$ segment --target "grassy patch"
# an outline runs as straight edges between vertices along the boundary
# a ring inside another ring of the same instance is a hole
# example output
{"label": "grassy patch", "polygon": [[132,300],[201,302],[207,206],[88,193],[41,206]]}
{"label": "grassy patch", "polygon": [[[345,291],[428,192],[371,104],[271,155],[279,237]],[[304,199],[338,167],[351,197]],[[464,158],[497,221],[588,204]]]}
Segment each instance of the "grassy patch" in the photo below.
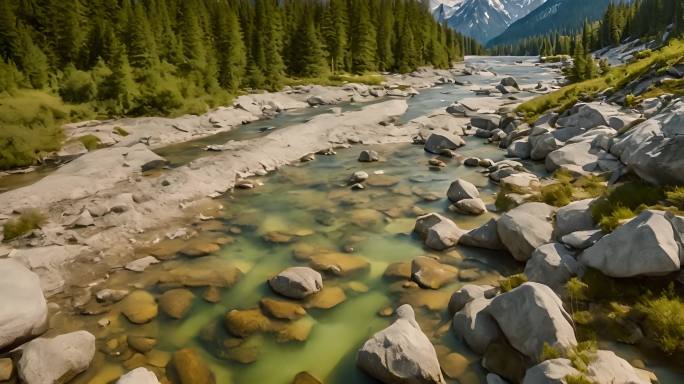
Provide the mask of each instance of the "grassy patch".
{"label": "grassy patch", "polygon": [[523,272],[518,274],[512,275],[506,278],[499,281],[499,286],[502,293],[508,292],[514,289],[528,281],[527,277]]}
{"label": "grassy patch", "polygon": [[621,220],[630,218],[648,206],[654,205],[665,198],[665,194],[662,188],[648,184],[642,181],[631,181],[618,186],[608,191],[606,195],[595,202],[591,207],[592,215],[595,221],[599,223],[604,230],[611,231],[617,227]]}
{"label": "grassy patch", "polygon": [[644,316],[643,326],[646,333],[658,346],[664,352],[669,353],[680,352],[684,351],[684,302],[671,290],[656,298],[650,297],[645,298],[634,308]]}
{"label": "grassy patch", "polygon": [[[625,65],[612,68],[606,72],[603,76],[593,79],[569,85],[551,93],[530,100],[520,105],[517,110],[523,114],[528,121],[533,121],[544,112],[551,109],[561,112],[573,105],[583,97],[591,97],[609,88],[619,89],[631,81],[643,75],[654,67],[662,68],[679,62],[684,54],[684,40],[672,40],[669,45],[634,62]],[[677,90],[676,86],[665,83],[663,87],[671,88],[679,93],[682,89]],[[652,97],[657,92],[653,89],[653,93],[642,94],[641,98]]]}
{"label": "grassy patch", "polygon": [[43,214],[36,210],[28,210],[23,213],[17,218],[11,219],[5,223],[3,229],[4,241],[8,241],[24,235],[35,229],[40,228],[45,223],[46,219]]}
{"label": "grassy patch", "polygon": [[327,86],[341,86],[348,83],[357,83],[375,86],[376,85],[380,85],[384,82],[384,78],[382,75],[372,74],[357,75],[347,74],[336,74],[322,77],[310,78],[294,78],[285,80],[285,84],[290,86],[316,84]]}
{"label": "grassy patch", "polygon": [[583,176],[575,179],[568,171],[559,170],[554,173],[554,177],[557,182],[545,185],[541,187],[535,200],[558,207],[565,206],[573,201],[597,197],[606,191],[606,183],[604,179],[598,176],[591,175]]}
{"label": "grassy patch", "polygon": [[78,140],[85,146],[88,151],[91,151],[99,148],[100,144],[101,144],[100,140],[97,136],[91,135],[83,135],[85,136],[78,137]]}
{"label": "grassy patch", "polygon": [[113,130],[114,133],[120,136],[125,137],[129,135],[129,132],[122,128],[117,126]]}
{"label": "grassy patch", "polygon": [[668,201],[678,209],[684,210],[684,187],[679,186],[670,190],[665,193]]}

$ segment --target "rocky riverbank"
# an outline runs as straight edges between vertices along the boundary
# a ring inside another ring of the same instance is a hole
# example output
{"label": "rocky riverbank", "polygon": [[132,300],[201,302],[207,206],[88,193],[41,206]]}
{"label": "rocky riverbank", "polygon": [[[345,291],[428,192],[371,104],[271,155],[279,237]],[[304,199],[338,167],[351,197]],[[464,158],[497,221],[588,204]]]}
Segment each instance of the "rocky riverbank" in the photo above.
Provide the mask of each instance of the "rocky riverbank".
{"label": "rocky riverbank", "polygon": [[[437,340],[449,330],[482,359],[488,382],[561,382],[571,375],[599,383],[639,383],[653,381],[653,374],[603,349],[596,350],[581,342],[575,312],[567,309],[567,285],[591,269],[613,278],[679,275],[684,251],[682,215],[672,206],[651,204],[610,231],[597,225],[591,211],[605,190],[605,180],[613,186],[635,176],[657,185],[682,185],[681,122],[683,101],[668,96],[645,101],[635,110],[600,101],[577,104],[560,115],[550,113],[527,125],[513,110],[521,101],[550,90],[554,84],[520,84],[513,78],[470,67],[465,71],[491,74],[489,83],[448,86],[465,87],[477,95],[403,123],[401,119],[414,88],[460,83],[464,71],[420,71],[403,78],[389,78],[383,89],[356,85],[339,88],[302,87],[275,94],[243,96],[234,106],[202,116],[177,119],[140,119],[71,126],[73,132],[97,135],[111,147],[85,154],[32,185],[0,194],[3,224],[37,208],[48,217],[39,229],[7,242],[0,251],[0,269],[11,278],[0,283],[0,298],[14,301],[0,308],[0,352],[19,348],[0,360],[0,377],[32,383],[69,381],[105,355],[123,361],[120,367],[88,373],[89,382],[149,383],[162,382],[197,383],[221,382],[196,349],[161,350],[156,318],[185,319],[184,328],[202,327],[202,342],[221,345],[225,358],[245,364],[258,360],[257,336],[271,335],[281,343],[306,341],[316,321],[311,318],[369,290],[365,284],[344,279],[364,273],[376,276],[377,261],[355,255],[354,236],[348,238],[343,252],[296,243],[293,254],[300,266],[283,269],[267,281],[276,298],[263,297],[255,308],[213,306],[213,314],[223,318],[221,326],[199,324],[189,313],[198,293],[206,303],[220,303],[221,295],[244,278],[248,266],[215,255],[223,247],[253,229],[248,211],[224,235],[220,218],[228,191],[261,189],[261,177],[287,165],[315,161],[357,144],[371,147],[360,153],[359,164],[376,163],[383,157],[372,146],[391,143],[414,143],[430,154],[429,171],[445,175],[454,164],[479,171],[501,190],[495,207],[478,185],[456,178],[443,196],[418,188],[398,189],[399,180],[380,171],[353,170],[349,184],[341,183],[328,197],[350,207],[353,225],[370,231],[380,223],[403,220],[405,210],[415,217],[415,232],[431,255],[389,265],[384,273],[405,305],[377,308],[384,317],[395,312],[398,320],[363,343],[356,359],[359,368],[385,383],[466,381],[456,353]],[[238,124],[292,108],[364,100],[390,97],[349,112],[334,110],[254,139],[226,143],[213,149],[215,153],[170,170],[152,148],[236,128]],[[524,277],[453,288],[452,283],[479,280],[475,271],[454,266],[452,252],[463,247],[489,249],[524,265]],[[584,190],[590,177],[601,177],[600,194],[558,207],[543,196],[555,184]],[[290,244],[312,235],[310,228],[279,227],[262,235],[268,244]],[[499,147],[511,157],[500,161],[459,155],[473,141]],[[453,218],[486,215],[488,210],[501,210],[481,227],[462,229]],[[425,201],[448,201],[443,211],[429,212],[403,203],[409,195]],[[644,323],[631,322],[636,344],[651,332]],[[569,179],[544,178],[532,161]],[[82,325],[63,326],[62,320],[89,317]],[[293,379],[298,383],[318,381],[304,372]],[[335,229],[330,212],[316,220]],[[135,282],[123,280],[119,271],[136,274]],[[63,354],[43,370],[47,356]],[[390,200],[378,193],[387,189],[392,193]]]}

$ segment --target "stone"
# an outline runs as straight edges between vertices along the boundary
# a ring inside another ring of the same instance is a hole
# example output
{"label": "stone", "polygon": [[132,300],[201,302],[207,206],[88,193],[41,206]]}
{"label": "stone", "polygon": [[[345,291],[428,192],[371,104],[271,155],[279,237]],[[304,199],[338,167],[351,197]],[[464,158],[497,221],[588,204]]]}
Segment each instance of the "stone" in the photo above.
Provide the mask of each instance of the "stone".
{"label": "stone", "polygon": [[620,226],[611,233],[603,237],[592,246],[584,250],[579,258],[580,262],[585,265],[599,270],[605,275],[618,278],[640,276],[658,276],[678,271],[681,266],[680,253],[675,230],[663,211],[645,210],[635,218]]}
{"label": "stone", "polygon": [[520,88],[515,78],[511,76],[509,76],[504,78],[503,78],[500,83],[500,85],[507,87],[512,87],[518,90],[520,90]]}
{"label": "stone", "polygon": [[260,307],[265,314],[275,319],[294,320],[301,318],[308,312],[300,305],[296,303],[268,298],[265,298],[260,301]]}
{"label": "stone", "polygon": [[561,144],[552,133],[546,133],[539,136],[532,146],[530,154],[530,158],[533,160],[541,160],[545,159],[548,154],[559,148]]}
{"label": "stone", "polygon": [[306,297],[321,290],[323,286],[322,277],[320,273],[311,268],[305,267],[293,267],[285,270],[269,280],[269,284],[274,291],[284,296],[296,299],[301,299]]}
{"label": "stone", "polygon": [[205,289],[205,290],[202,296],[202,297],[206,302],[211,303],[217,303],[221,301],[221,292],[219,288],[214,286],[210,286]]}
{"label": "stone", "polygon": [[364,171],[358,171],[353,173],[349,180],[350,180],[351,183],[360,183],[368,179],[369,177],[368,173]]}
{"label": "stone", "polygon": [[186,348],[176,351],[173,355],[173,363],[181,384],[212,384],[216,383],[214,375],[209,368],[200,355],[196,350],[190,348]]}
{"label": "stone", "polygon": [[379,155],[376,151],[372,150],[363,150],[360,154],[358,160],[360,162],[376,162],[380,160]]}
{"label": "stone", "polygon": [[453,150],[465,145],[465,141],[459,136],[445,132],[440,133],[433,133],[429,135],[425,143],[424,147],[425,151],[435,154],[440,154],[444,149]]}
{"label": "stone", "polygon": [[473,199],[464,199],[460,200],[449,207],[449,209],[461,214],[468,215],[472,215],[477,216],[487,212],[486,206],[483,200],[479,198],[475,198]]}
{"label": "stone", "polygon": [[542,284],[531,282],[526,282],[518,287],[494,298],[489,307],[488,311],[498,324],[510,345],[533,361],[540,361],[545,343],[560,350],[567,350],[577,344],[572,321],[570,315],[565,311],[561,300],[549,287]]}
{"label": "stone", "polygon": [[517,261],[526,261],[532,254],[535,249],[543,244],[551,242],[553,237],[553,227],[551,223],[551,219],[555,210],[552,206],[542,203],[532,202],[523,204],[505,213],[497,222],[497,231],[502,242],[514,257]]}
{"label": "stone", "polygon": [[121,301],[121,312],[131,323],[138,324],[142,324],[147,323],[156,317],[158,313],[158,307],[155,298],[148,291],[138,290],[131,293]]}
{"label": "stone", "polygon": [[447,192],[447,196],[451,202],[457,202],[463,199],[473,199],[481,197],[476,186],[469,182],[462,179],[458,179],[452,182]]}
{"label": "stone", "polygon": [[318,271],[329,273],[338,276],[347,276],[367,269],[370,265],[366,259],[360,256],[346,254],[344,253],[329,251],[323,251],[300,259],[309,262],[310,267]]}
{"label": "stone", "polygon": [[581,266],[576,260],[573,253],[572,253],[560,243],[549,243],[538,247],[527,262],[524,271],[525,275],[529,281],[536,282],[547,285],[555,291],[560,292],[564,287],[565,283],[573,277],[578,275],[581,270]]}
{"label": "stone", "polygon": [[573,232],[589,230],[594,230],[594,222],[590,207],[594,200],[595,199],[585,199],[583,200],[575,201],[565,206],[558,209],[556,213],[556,225],[555,232],[557,239]]}
{"label": "stone", "polygon": [[96,292],[95,296],[97,301],[102,303],[111,304],[121,301],[124,298],[129,294],[129,291],[124,289],[119,290],[115,289],[103,289]]}
{"label": "stone", "polygon": [[50,338],[41,338],[35,339],[21,346],[21,357],[17,363],[17,369],[18,375],[22,382],[28,384],[35,384],[67,382],[88,368],[95,354],[95,337],[87,331],[78,331]]}
{"label": "stone", "polygon": [[436,250],[444,250],[457,244],[464,231],[459,228],[453,221],[437,213],[431,213],[426,215],[421,216],[417,219],[414,231],[425,241],[425,245]]}
{"label": "stone", "polygon": [[478,115],[473,117],[472,117],[470,122],[473,127],[482,129],[490,131],[499,128],[501,118],[497,115]]}
{"label": "stone", "polygon": [[454,314],[459,311],[468,303],[477,298],[481,297],[490,299],[496,295],[497,289],[490,285],[482,285],[466,284],[453,294],[450,299],[448,307],[450,314]]}
{"label": "stone", "polygon": [[163,312],[172,318],[177,319],[183,319],[192,306],[195,296],[190,290],[183,288],[178,289],[172,289],[167,291],[162,294],[159,300],[159,304]]}
{"label": "stone", "polygon": [[322,384],[322,382],[317,379],[309,373],[307,372],[299,372],[295,377],[293,381],[293,384]]}
{"label": "stone", "polygon": [[87,209],[84,209],[75,219],[68,224],[68,227],[75,228],[82,228],[95,225],[94,220],[90,213]]}
{"label": "stone", "polygon": [[155,374],[151,371],[143,367],[139,367],[127,373],[119,378],[116,382],[116,384],[158,384],[160,383]]}
{"label": "stone", "polygon": [[129,347],[138,352],[142,353],[146,353],[152,350],[157,344],[157,340],[151,337],[141,336],[127,335],[127,343]]}
{"label": "stone", "polygon": [[14,369],[13,363],[11,359],[9,358],[0,358],[0,382],[8,381],[12,376]]}
{"label": "stone", "polygon": [[470,348],[475,352],[479,354],[485,353],[487,346],[502,335],[496,323],[487,310],[491,301],[483,296],[474,299],[465,304],[454,316],[452,322],[453,329],[458,338],[463,339]]}
{"label": "stone", "polygon": [[308,297],[303,305],[307,308],[324,309],[330,309],[346,301],[347,297],[343,289],[339,287],[325,287],[319,292]]}
{"label": "stone", "polygon": [[522,384],[566,384],[565,376],[578,375],[582,373],[574,368],[569,360],[564,358],[555,358],[540,363],[532,367],[527,370],[523,379]]}
{"label": "stone", "polygon": [[583,250],[592,246],[606,234],[600,230],[589,230],[587,231],[578,231],[570,233],[561,237],[561,242],[569,246],[574,249]]}
{"label": "stone", "polygon": [[39,277],[20,263],[12,259],[0,259],[0,309],[0,350],[8,349],[41,334],[47,329],[48,311],[47,304],[42,291]]}
{"label": "stone", "polygon": [[131,271],[138,272],[142,272],[152,265],[159,263],[159,260],[153,256],[147,256],[140,258],[126,264],[125,264],[124,268]]}
{"label": "stone", "polygon": [[405,304],[396,309],[397,319],[388,327],[374,335],[371,339],[367,340],[358,352],[356,362],[358,367],[374,378],[386,384],[400,383],[411,384],[445,384],[435,349],[416,321],[413,309],[410,305]]}
{"label": "stone", "polygon": [[220,245],[210,242],[199,242],[195,241],[185,248],[181,250],[181,253],[186,256],[193,257],[200,257],[207,256],[220,250]]}
{"label": "stone", "polygon": [[494,250],[504,250],[506,249],[499,237],[497,229],[497,223],[495,219],[490,219],[488,222],[477,228],[471,230],[462,235],[459,239],[459,244],[463,245]]}
{"label": "stone", "polygon": [[382,276],[389,279],[411,279],[411,268],[412,262],[396,262],[389,265],[388,266]]}
{"label": "stone", "polygon": [[603,350],[599,350],[594,353],[592,353],[585,372],[581,372],[574,367],[569,359],[563,358],[559,358],[547,360],[528,369],[521,384],[536,384],[540,383],[559,384],[566,384],[565,378],[570,375],[581,375],[591,382],[599,384],[649,384],[651,381],[641,376],[637,370],[626,361],[610,351]]}
{"label": "stone", "polygon": [[571,165],[577,166],[586,171],[591,172],[596,169],[598,158],[598,150],[592,149],[590,141],[584,141],[582,142],[568,144],[558,149],[553,151],[547,155],[545,162],[546,169],[550,172],[552,172],[561,167]]}
{"label": "stone", "polygon": [[443,264],[433,258],[422,256],[413,260],[411,266],[411,278],[423,288],[438,289],[444,285],[454,281],[458,274],[458,268],[445,264]]}
{"label": "stone", "polygon": [[469,157],[471,158],[466,158],[463,162],[464,165],[470,167],[474,167],[479,166],[480,159],[475,157]]}
{"label": "stone", "polygon": [[462,376],[467,370],[468,366],[470,363],[466,357],[461,354],[453,352],[455,353],[449,353],[445,355],[438,354],[439,361],[443,372],[448,378],[455,379]]}
{"label": "stone", "polygon": [[160,277],[160,283],[179,284],[188,287],[201,287],[212,286],[224,288],[230,287],[236,283],[242,275],[242,272],[229,261],[225,259],[213,256],[208,256],[186,261],[180,263],[168,262],[164,264],[165,272]]}
{"label": "stone", "polygon": [[519,383],[522,379],[529,364],[528,359],[504,340],[498,339],[489,344],[482,359],[482,366],[487,370],[506,380],[511,383]]}
{"label": "stone", "polygon": [[530,158],[531,152],[531,146],[527,138],[522,138],[512,142],[507,149],[507,156],[522,159],[526,159]]}

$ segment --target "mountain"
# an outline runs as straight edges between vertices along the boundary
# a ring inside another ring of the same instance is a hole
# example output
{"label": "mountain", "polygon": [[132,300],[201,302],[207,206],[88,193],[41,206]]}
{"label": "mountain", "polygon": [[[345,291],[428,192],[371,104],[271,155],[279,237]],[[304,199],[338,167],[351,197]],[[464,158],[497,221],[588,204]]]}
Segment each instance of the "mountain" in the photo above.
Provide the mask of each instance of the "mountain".
{"label": "mountain", "polygon": [[450,27],[483,43],[502,33],[510,24],[523,17],[533,10],[546,2],[545,0],[431,0],[430,4],[432,13],[439,22],[446,21]]}
{"label": "mountain", "polygon": [[487,45],[491,46],[499,44],[510,44],[527,37],[535,36],[545,34],[554,30],[567,32],[577,30],[581,27],[585,19],[591,21],[596,20],[601,18],[612,0],[549,0],[531,12],[513,23],[496,37],[490,40]]}

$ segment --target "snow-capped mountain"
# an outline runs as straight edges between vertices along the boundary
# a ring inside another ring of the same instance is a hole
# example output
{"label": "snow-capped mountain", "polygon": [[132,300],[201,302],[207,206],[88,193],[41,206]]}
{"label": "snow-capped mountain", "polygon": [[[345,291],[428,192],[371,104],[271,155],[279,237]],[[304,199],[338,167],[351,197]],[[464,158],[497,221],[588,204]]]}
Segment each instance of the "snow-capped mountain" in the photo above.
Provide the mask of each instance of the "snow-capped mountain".
{"label": "snow-capped mountain", "polygon": [[483,44],[502,33],[511,24],[529,13],[547,1],[545,0],[430,0],[430,6],[433,14],[437,20],[447,22],[449,26],[466,35],[473,37]]}

